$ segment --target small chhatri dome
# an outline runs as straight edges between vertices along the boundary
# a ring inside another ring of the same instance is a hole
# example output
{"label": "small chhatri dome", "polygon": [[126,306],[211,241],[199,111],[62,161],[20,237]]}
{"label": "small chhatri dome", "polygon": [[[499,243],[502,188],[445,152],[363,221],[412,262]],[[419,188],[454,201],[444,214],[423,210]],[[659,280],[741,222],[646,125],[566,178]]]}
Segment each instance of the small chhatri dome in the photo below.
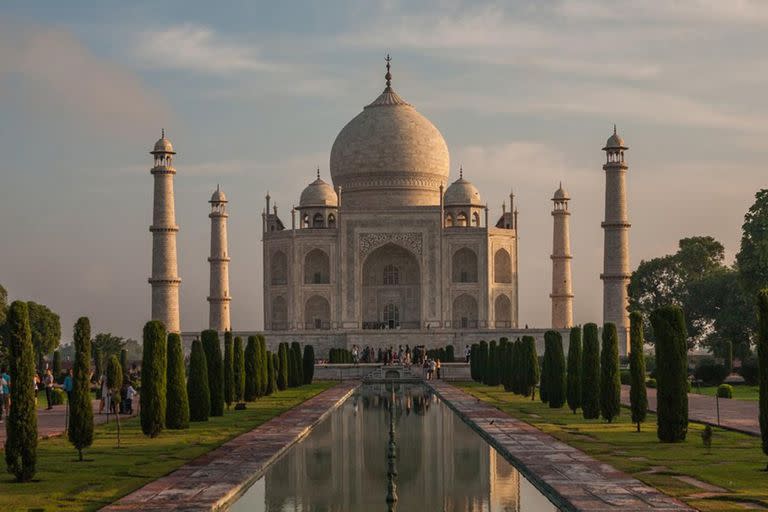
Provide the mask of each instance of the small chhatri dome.
{"label": "small chhatri dome", "polygon": [[320,178],[318,167],[316,180],[309,184],[302,192],[300,198],[300,208],[311,207],[338,207],[338,198],[336,193],[332,186]]}
{"label": "small chhatri dome", "polygon": [[217,185],[217,189],[216,190],[211,197],[211,200],[208,202],[215,203],[224,203],[228,202],[226,196],[222,190],[221,190],[219,185]]}
{"label": "small chhatri dome", "polygon": [[168,153],[175,154],[173,147],[169,139],[165,137],[164,129],[162,129],[162,134],[160,139],[155,143],[153,151],[150,153]]}
{"label": "small chhatri dome", "polygon": [[460,168],[460,175],[459,179],[452,183],[445,192],[444,199],[445,206],[482,206],[481,198],[478,189],[469,181],[463,178],[463,168]]}
{"label": "small chhatri dome", "polygon": [[605,149],[617,148],[620,149],[628,149],[625,145],[624,141],[617,133],[616,125],[614,123],[614,130],[612,135],[608,139],[606,143]]}
{"label": "small chhatri dome", "polygon": [[569,200],[570,198],[569,194],[568,194],[567,190],[563,189],[562,182],[560,182],[559,188],[555,191],[553,199],[554,201],[565,200]]}

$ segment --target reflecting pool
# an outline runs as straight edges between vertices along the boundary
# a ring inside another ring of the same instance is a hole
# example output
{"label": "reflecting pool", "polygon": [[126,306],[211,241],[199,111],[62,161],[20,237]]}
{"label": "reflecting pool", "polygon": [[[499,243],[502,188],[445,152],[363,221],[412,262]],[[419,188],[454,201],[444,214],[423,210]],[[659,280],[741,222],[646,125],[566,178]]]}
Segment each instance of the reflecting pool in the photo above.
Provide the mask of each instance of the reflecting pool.
{"label": "reflecting pool", "polygon": [[[486,512],[547,512],[558,510],[501,456],[426,387],[419,385],[368,384],[361,387],[302,441],[294,446],[267,469],[265,473],[229,510],[235,512],[345,512],[349,511]],[[388,450],[391,422],[394,428],[395,450]],[[393,487],[398,501],[387,504],[388,487]]]}

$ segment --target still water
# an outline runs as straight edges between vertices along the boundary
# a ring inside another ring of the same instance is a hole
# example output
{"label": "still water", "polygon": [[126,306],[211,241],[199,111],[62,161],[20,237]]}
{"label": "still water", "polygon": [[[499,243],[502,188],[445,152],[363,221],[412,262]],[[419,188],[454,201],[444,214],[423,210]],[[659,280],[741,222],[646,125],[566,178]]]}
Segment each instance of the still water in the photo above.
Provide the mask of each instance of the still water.
{"label": "still water", "polygon": [[[433,394],[428,388],[418,385],[398,385],[368,384],[360,388],[307,436],[268,468],[264,475],[230,508],[231,512],[343,512],[359,511],[440,512],[547,512],[558,510],[526,480],[500,455]],[[397,455],[394,461],[397,477],[388,478],[389,462],[387,457],[391,417],[393,421]],[[398,499],[390,508],[386,500],[391,479],[395,485]]]}

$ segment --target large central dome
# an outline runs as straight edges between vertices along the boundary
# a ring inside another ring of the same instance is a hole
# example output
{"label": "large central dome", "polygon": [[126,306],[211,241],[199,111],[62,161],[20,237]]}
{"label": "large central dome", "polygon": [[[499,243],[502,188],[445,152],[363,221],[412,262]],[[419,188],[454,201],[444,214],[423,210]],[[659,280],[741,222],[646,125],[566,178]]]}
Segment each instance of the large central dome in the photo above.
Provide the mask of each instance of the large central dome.
{"label": "large central dome", "polygon": [[346,125],[338,135],[332,147],[330,159],[330,171],[334,186],[342,188],[341,205],[342,209],[387,209],[412,206],[438,205],[440,201],[440,185],[445,186],[449,175],[449,154],[447,146],[439,130],[413,107],[398,96],[392,89],[390,84],[391,74],[387,71],[387,86],[382,94]]}

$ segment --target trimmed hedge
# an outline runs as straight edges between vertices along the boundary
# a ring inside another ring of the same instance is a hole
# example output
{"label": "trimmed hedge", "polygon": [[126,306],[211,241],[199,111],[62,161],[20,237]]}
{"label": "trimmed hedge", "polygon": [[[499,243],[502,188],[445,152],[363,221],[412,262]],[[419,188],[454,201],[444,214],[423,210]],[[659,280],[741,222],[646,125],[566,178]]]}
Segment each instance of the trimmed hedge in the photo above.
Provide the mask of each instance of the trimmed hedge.
{"label": "trimmed hedge", "polygon": [[82,450],[92,445],[94,432],[93,415],[93,408],[91,403],[90,390],[91,335],[90,324],[88,317],[80,317],[74,327],[74,340],[75,356],[73,368],[73,389],[71,393],[71,401],[69,405],[69,424],[67,432],[68,439],[78,452],[79,461],[83,461]]}
{"label": "trimmed hedge", "polygon": [[584,339],[582,357],[582,382],[581,386],[582,392],[582,414],[585,419],[596,419],[600,417],[600,351],[597,325],[593,323],[586,323],[583,328]]}
{"label": "trimmed hedge", "polygon": [[244,397],[245,375],[245,366],[243,346],[243,339],[239,336],[234,339],[233,371],[234,383],[234,398],[235,402],[242,402]]}
{"label": "trimmed hedge", "polygon": [[224,372],[222,356],[218,332],[214,330],[206,330],[201,333],[202,346],[205,352],[208,375],[208,381],[210,392],[210,416],[215,417],[224,415]]}
{"label": "trimmed hedge", "polygon": [[145,324],[143,332],[143,351],[140,401],[140,414],[142,431],[145,435],[154,438],[165,428],[166,410],[167,340],[165,327],[160,321],[152,320]]}
{"label": "trimmed hedge", "polygon": [[729,374],[728,368],[723,364],[718,363],[713,357],[706,357],[701,359],[694,370],[694,377],[699,380],[710,386],[716,386],[722,383]]}
{"label": "trimmed hedge", "polygon": [[307,385],[312,383],[314,374],[314,368],[315,360],[314,349],[312,345],[305,345],[304,349],[302,362],[303,366],[303,384]]}
{"label": "trimmed hedge", "polygon": [[550,330],[545,333],[545,352],[546,384],[547,400],[550,408],[562,408],[566,401],[566,365],[562,342],[562,336],[558,331]]}
{"label": "trimmed hedge", "polygon": [[574,327],[570,329],[569,338],[569,344],[567,364],[567,404],[574,414],[581,406],[581,370],[582,364],[581,359],[582,345],[581,338],[582,332],[581,327]]}
{"label": "trimmed hedge", "polygon": [[619,372],[618,335],[615,323],[606,323],[603,328],[602,339],[600,378],[600,407],[602,417],[610,423],[612,420],[620,415],[621,405],[621,384]]}
{"label": "trimmed hedge", "polygon": [[651,319],[655,341],[658,386],[657,395],[657,436],[661,442],[680,442],[685,440],[688,427],[687,335],[684,314],[679,306],[668,306],[659,308],[652,312]]}
{"label": "trimmed hedge", "polygon": [[717,397],[722,398],[733,399],[733,387],[728,384],[720,384],[717,389]]}
{"label": "trimmed hedge", "polygon": [[284,342],[279,344],[277,357],[278,363],[277,372],[277,389],[281,391],[287,389],[288,385],[288,344]]}
{"label": "trimmed hedge", "polygon": [[257,365],[258,379],[257,396],[265,396],[267,393],[268,378],[267,357],[267,352],[265,338],[261,335],[257,335],[256,341],[257,343]]}
{"label": "trimmed hedge", "polygon": [[488,344],[485,340],[481,340],[479,344],[478,351],[477,371],[478,371],[479,382],[486,383],[487,381],[487,377],[488,355],[489,355],[488,348]]}
{"label": "trimmed hedge", "polygon": [[227,409],[229,409],[234,400],[234,393],[235,389],[234,378],[234,344],[231,331],[225,331],[224,336],[224,349],[223,362],[224,368],[223,372],[224,380],[224,399]]}
{"label": "trimmed hedge", "polygon": [[643,318],[640,312],[635,311],[630,314],[630,352],[629,356],[630,360],[630,405],[632,422],[636,424],[638,433],[640,430],[640,424],[646,420],[648,406],[646,384],[645,357],[643,351],[644,342],[643,325]]}
{"label": "trimmed hedge", "polygon": [[470,348],[470,371],[472,380],[476,382],[480,382],[480,377],[478,369],[479,347],[478,343],[473,343]]}
{"label": "trimmed hedge", "polygon": [[648,378],[646,382],[646,388],[655,389],[658,387],[657,380],[654,378]]}
{"label": "trimmed hedge", "polygon": [[266,391],[266,395],[270,395],[277,391],[277,374],[276,370],[277,364],[277,354],[267,351],[267,367],[268,375]]}
{"label": "trimmed hedge", "polygon": [[759,366],[757,357],[753,356],[749,356],[743,360],[738,374],[744,378],[746,384],[751,385],[757,385],[759,381]]}
{"label": "trimmed hedge", "polygon": [[353,363],[353,357],[351,351],[343,348],[331,348],[329,351],[329,363],[334,364],[349,364]]}
{"label": "trimmed hedge", "polygon": [[249,336],[244,354],[245,379],[244,394],[245,401],[254,401],[258,395],[260,372],[258,368],[258,354],[257,338],[254,336]]}
{"label": "trimmed hedge", "polygon": [[176,333],[170,333],[168,337],[166,406],[166,428],[176,430],[185,429],[189,427],[190,412],[185,373],[185,365],[181,337]]}
{"label": "trimmed hedge", "polygon": [[53,353],[52,371],[54,379],[58,379],[61,374],[62,369],[61,364],[61,355],[59,350],[55,350]]}
{"label": "trimmed hedge", "polygon": [[190,420],[194,422],[208,421],[211,407],[210,402],[210,389],[208,379],[208,372],[205,352],[203,348],[202,343],[199,339],[195,339],[192,344],[191,349],[189,378],[187,381],[187,389],[189,401],[190,416]]}
{"label": "trimmed hedge", "polygon": [[521,374],[521,391],[524,396],[531,396],[535,400],[535,390],[540,378],[540,370],[538,357],[535,344],[535,338],[531,336],[523,336],[519,351]]}
{"label": "trimmed hedge", "polygon": [[498,367],[499,361],[498,346],[496,341],[492,340],[489,344],[488,349],[488,361],[486,369],[485,380],[486,385],[493,386],[497,386],[499,383],[498,379],[499,371]]}

